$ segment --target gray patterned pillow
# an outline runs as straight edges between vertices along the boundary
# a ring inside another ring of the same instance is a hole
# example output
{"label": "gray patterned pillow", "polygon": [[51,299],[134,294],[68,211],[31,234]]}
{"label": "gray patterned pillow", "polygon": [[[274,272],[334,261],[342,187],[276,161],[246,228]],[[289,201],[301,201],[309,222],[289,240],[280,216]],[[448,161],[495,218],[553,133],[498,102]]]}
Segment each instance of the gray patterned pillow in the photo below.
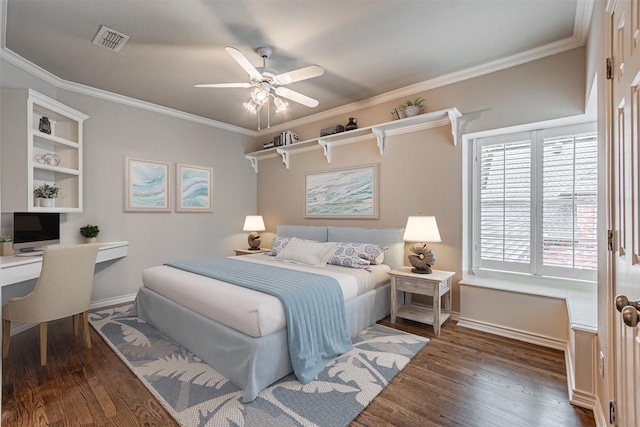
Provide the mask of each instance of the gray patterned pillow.
{"label": "gray patterned pillow", "polygon": [[384,249],[377,245],[365,243],[353,243],[337,242],[336,249],[334,254],[329,260],[329,264],[343,266],[353,268],[362,268],[371,271],[370,265],[381,263],[384,256]]}

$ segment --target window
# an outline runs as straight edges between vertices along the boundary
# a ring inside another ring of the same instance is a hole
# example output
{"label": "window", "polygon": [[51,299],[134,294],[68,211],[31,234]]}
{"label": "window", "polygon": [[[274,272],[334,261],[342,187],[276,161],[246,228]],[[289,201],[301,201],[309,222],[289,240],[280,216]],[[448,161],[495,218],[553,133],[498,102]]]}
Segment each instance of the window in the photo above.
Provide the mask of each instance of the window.
{"label": "window", "polygon": [[597,135],[594,124],[531,131],[476,139],[474,143],[473,260],[473,269],[504,271],[585,280],[595,280],[597,264]]}

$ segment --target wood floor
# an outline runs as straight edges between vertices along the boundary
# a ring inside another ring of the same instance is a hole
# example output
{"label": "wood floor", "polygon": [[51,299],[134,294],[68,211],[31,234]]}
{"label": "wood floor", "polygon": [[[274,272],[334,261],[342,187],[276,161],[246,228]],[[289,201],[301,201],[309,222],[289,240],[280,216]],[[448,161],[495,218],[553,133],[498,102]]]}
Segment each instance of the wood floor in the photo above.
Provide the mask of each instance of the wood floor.
{"label": "wood floor", "polygon": [[[561,352],[446,324],[440,336],[434,337],[431,327],[401,319],[394,327],[431,338],[430,342],[411,362],[352,423],[352,427],[373,426],[429,426],[512,427],[519,426],[562,427],[595,426],[592,412],[568,404],[564,359]],[[156,400],[92,329],[92,349],[85,350],[81,337],[73,339],[72,322],[71,318],[49,323],[48,366],[39,367],[39,328],[34,328],[12,337],[9,357],[2,365],[2,426],[172,426],[177,425]],[[381,323],[391,326],[387,317]]]}

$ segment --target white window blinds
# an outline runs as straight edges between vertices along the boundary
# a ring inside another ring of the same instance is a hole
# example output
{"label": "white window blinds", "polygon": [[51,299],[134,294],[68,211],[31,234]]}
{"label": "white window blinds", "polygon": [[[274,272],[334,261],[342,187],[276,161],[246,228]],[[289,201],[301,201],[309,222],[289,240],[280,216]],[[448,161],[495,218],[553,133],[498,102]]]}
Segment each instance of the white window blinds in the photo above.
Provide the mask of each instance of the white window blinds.
{"label": "white window blinds", "polygon": [[487,269],[592,280],[597,264],[596,226],[597,218],[597,135],[592,125],[577,127],[558,128],[478,139],[476,145],[474,192],[474,267]]}

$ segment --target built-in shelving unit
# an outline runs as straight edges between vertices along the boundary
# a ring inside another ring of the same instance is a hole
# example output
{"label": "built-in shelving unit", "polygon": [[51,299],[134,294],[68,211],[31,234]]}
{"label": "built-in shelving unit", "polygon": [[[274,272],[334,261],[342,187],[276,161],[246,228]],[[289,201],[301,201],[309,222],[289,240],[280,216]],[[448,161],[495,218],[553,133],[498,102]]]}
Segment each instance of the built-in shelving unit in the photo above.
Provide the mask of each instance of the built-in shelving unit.
{"label": "built-in shelving unit", "polygon": [[[31,89],[2,89],[3,130],[2,158],[3,178],[10,176],[11,180],[3,179],[2,188],[2,211],[57,212],[81,212],[83,207],[82,193],[83,189],[83,159],[82,146],[83,123],[88,116],[41,94]],[[53,207],[39,207],[39,200],[33,197],[33,190],[43,183],[54,184],[60,188],[59,197],[55,199]],[[50,123],[51,133],[39,131],[40,121],[45,116]]]}
{"label": "built-in shelving unit", "polygon": [[361,128],[332,135],[303,141],[289,145],[263,150],[246,154],[245,157],[250,161],[254,171],[258,174],[258,164],[260,160],[281,156],[284,164],[289,169],[291,154],[301,153],[322,148],[328,163],[331,163],[332,147],[359,142],[368,139],[376,139],[381,156],[384,155],[386,137],[411,132],[447,125],[451,125],[451,131],[454,145],[458,145],[457,119],[462,115],[455,107],[443,110],[419,115],[368,127]]}

